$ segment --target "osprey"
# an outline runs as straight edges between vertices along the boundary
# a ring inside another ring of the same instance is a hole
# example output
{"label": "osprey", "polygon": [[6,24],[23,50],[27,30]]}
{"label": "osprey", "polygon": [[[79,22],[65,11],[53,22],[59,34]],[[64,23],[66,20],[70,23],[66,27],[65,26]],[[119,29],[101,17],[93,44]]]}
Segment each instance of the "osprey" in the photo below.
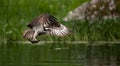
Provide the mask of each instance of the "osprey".
{"label": "osprey", "polygon": [[39,42],[40,41],[36,39],[36,36],[47,34],[49,35],[60,36],[67,36],[65,35],[69,34],[68,28],[65,26],[61,24],[56,20],[58,19],[53,16],[49,14],[44,14],[40,16],[39,16],[33,20],[30,24],[27,25],[28,29],[25,30],[23,34],[23,37],[30,41],[30,42],[35,43]]}

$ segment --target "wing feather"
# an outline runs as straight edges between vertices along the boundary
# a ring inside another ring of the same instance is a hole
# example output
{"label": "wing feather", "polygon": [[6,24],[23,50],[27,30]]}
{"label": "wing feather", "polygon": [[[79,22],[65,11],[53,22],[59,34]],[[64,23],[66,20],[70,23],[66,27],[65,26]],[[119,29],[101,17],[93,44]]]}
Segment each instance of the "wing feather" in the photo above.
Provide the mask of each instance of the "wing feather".
{"label": "wing feather", "polygon": [[39,25],[46,25],[43,27],[60,27],[60,25],[57,21],[57,20],[58,19],[53,16],[49,14],[44,14],[40,16],[39,16],[32,21],[32,22],[27,25],[29,28],[32,28]]}
{"label": "wing feather", "polygon": [[69,32],[68,28],[61,24],[60,23],[61,27],[51,28],[49,29],[52,31],[48,31],[47,34],[51,35],[60,36],[64,36],[68,34],[69,34]]}
{"label": "wing feather", "polygon": [[34,36],[35,31],[28,29],[27,28],[24,32],[23,37],[29,40],[33,39],[33,34]]}

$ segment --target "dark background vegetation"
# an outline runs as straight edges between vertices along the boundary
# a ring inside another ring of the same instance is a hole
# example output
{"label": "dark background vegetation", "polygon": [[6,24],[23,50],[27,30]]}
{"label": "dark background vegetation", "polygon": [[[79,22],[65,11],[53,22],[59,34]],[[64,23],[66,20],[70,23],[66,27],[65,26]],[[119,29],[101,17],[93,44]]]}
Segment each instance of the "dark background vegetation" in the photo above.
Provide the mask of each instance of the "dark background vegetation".
{"label": "dark background vegetation", "polygon": [[[115,66],[120,65],[120,52],[120,46],[115,43],[116,44],[106,44],[98,46],[98,44],[97,43],[90,46],[90,44],[76,44],[68,43],[70,44],[64,43],[64,42],[67,41],[87,41],[91,42],[98,41],[120,41],[120,19],[115,19],[105,20],[91,21],[87,20],[75,21],[64,22],[62,19],[66,16],[69,11],[73,10],[77,7],[82,3],[87,1],[89,0],[0,0],[0,66],[107,66],[105,65],[110,66],[114,65]],[[59,37],[52,36],[48,36],[44,35],[45,36],[41,36],[38,38],[42,41],[57,41],[57,43],[40,44],[28,44],[23,42],[26,41],[22,36],[23,31],[27,28],[26,25],[30,22],[36,17],[44,13],[49,13],[56,17],[57,17],[59,22],[65,25],[71,30],[71,34],[63,38]],[[18,43],[15,41],[19,41],[24,43]],[[60,44],[59,41],[64,41]]]}
{"label": "dark background vegetation", "polygon": [[65,22],[61,19],[66,16],[69,11],[73,10],[77,7],[84,2],[88,1],[90,0],[33,0],[1,0],[0,3],[0,37],[0,42],[4,43],[18,41],[25,41],[22,36],[23,31],[27,28],[26,25],[30,22],[36,17],[44,13],[49,13],[56,17],[57,17],[59,22],[65,25],[71,30],[71,34],[67,37],[63,38],[51,36],[41,36],[38,38],[42,41],[56,41],[60,40],[73,41],[119,41],[120,39],[120,26],[119,17],[118,19],[102,20],[103,19],[96,21],[89,21],[89,20],[73,21]]}

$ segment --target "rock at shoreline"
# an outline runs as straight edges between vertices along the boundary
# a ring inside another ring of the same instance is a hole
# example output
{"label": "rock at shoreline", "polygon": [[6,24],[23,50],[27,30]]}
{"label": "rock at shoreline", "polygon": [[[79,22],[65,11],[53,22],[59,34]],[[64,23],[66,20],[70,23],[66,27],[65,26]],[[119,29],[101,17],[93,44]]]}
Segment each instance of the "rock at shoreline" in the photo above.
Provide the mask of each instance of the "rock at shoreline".
{"label": "rock at shoreline", "polygon": [[67,21],[74,20],[78,20],[85,19],[85,18],[90,20],[101,19],[99,18],[106,19],[110,19],[120,17],[119,7],[120,5],[119,6],[120,2],[120,1],[116,0],[91,0],[90,2],[86,2],[81,5],[74,10],[69,12],[67,16],[63,18],[65,19],[62,20]]}

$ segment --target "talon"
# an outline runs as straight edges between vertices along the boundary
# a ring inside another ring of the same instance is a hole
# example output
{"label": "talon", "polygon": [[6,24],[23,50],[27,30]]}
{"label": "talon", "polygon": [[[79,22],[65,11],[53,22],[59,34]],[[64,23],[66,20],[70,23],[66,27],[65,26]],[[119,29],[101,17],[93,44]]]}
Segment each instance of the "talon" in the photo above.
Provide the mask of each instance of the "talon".
{"label": "talon", "polygon": [[41,40],[36,40],[38,41],[31,41],[32,44],[37,43]]}

